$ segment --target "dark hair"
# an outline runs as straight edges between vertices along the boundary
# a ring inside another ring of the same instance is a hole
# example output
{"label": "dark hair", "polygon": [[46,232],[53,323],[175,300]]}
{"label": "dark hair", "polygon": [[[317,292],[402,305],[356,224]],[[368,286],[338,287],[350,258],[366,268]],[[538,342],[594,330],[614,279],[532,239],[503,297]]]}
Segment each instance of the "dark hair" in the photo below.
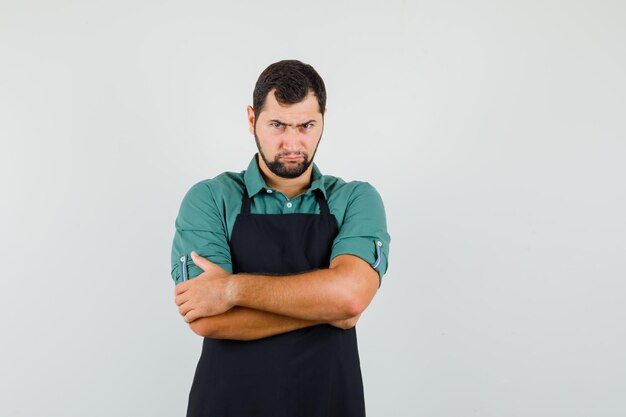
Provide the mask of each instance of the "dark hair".
{"label": "dark hair", "polygon": [[253,94],[253,105],[255,117],[255,123],[264,106],[266,98],[270,91],[275,88],[274,96],[279,104],[294,104],[303,101],[311,90],[317,99],[321,114],[324,115],[326,99],[326,92],[323,80],[311,65],[305,64],[297,60],[282,60],[268,66],[261,74],[257,80]]}

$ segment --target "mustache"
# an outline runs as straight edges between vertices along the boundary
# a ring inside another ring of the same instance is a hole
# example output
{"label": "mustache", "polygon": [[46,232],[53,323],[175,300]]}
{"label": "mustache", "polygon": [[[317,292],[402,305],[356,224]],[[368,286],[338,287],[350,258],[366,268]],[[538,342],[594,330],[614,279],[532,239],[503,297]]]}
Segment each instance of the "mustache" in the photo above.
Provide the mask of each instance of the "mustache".
{"label": "mustache", "polygon": [[277,159],[283,157],[287,157],[300,156],[306,158],[304,159],[308,159],[308,155],[306,152],[302,151],[297,151],[299,152],[281,152],[275,155],[275,159]]}

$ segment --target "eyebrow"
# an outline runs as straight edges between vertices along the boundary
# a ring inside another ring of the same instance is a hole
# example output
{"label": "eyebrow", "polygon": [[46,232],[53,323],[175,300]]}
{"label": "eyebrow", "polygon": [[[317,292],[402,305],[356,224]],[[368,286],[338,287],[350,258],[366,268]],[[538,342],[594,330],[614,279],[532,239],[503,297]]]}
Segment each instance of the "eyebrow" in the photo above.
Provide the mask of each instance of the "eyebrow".
{"label": "eyebrow", "polygon": [[[289,124],[284,122],[277,119],[273,119],[269,121],[270,123],[277,122],[283,125],[288,126],[292,126],[292,124]],[[317,124],[317,120],[313,119],[307,121],[297,125],[298,126],[302,126],[306,124],[308,124],[312,122],[316,122]]]}

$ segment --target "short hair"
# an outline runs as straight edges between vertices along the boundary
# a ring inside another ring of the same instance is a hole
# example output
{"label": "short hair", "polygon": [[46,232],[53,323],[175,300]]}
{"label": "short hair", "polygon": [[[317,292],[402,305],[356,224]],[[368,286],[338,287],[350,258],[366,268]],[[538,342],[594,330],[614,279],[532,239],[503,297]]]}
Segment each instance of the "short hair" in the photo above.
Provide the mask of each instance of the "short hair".
{"label": "short hair", "polygon": [[264,106],[267,96],[272,89],[275,89],[274,96],[279,104],[293,104],[298,103],[304,100],[310,91],[316,96],[321,114],[324,115],[325,111],[326,97],[326,92],[323,80],[312,66],[297,60],[282,60],[268,66],[261,74],[256,83],[253,94],[253,105],[255,117],[255,123]]}

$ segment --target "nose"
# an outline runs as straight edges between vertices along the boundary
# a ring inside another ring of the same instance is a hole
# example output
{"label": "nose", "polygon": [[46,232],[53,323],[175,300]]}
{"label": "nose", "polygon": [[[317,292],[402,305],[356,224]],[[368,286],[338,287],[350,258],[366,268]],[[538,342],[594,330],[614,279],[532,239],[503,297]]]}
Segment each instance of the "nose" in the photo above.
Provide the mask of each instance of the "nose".
{"label": "nose", "polygon": [[301,135],[297,127],[288,127],[284,133],[283,136],[282,146],[285,151],[294,152],[301,150]]}

